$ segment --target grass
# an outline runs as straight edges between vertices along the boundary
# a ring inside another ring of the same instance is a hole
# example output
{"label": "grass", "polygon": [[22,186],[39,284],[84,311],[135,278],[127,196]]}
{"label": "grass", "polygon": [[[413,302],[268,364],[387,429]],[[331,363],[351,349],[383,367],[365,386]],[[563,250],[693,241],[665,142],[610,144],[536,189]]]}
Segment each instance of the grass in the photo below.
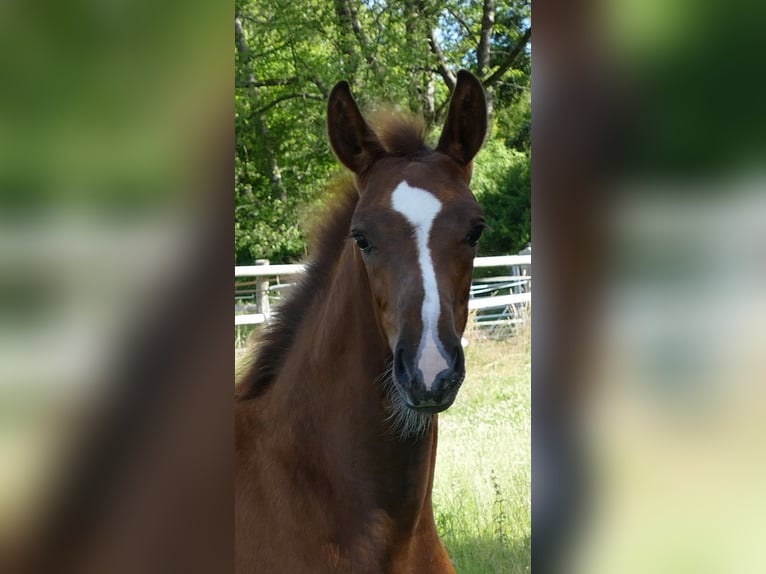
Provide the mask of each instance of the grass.
{"label": "grass", "polygon": [[[459,574],[513,574],[530,572],[531,494],[531,401],[530,336],[528,323],[511,336],[497,339],[470,325],[465,336],[469,343],[465,350],[467,377],[454,405],[439,417],[439,444],[433,497],[435,518],[440,535]],[[236,354],[241,366],[241,347]]]}
{"label": "grass", "polygon": [[433,496],[435,517],[439,531],[459,574],[521,573],[530,572],[531,407],[529,327],[504,340],[491,339],[474,328],[466,334],[469,344],[466,350],[466,380],[453,407],[441,414],[439,421],[439,447]]}

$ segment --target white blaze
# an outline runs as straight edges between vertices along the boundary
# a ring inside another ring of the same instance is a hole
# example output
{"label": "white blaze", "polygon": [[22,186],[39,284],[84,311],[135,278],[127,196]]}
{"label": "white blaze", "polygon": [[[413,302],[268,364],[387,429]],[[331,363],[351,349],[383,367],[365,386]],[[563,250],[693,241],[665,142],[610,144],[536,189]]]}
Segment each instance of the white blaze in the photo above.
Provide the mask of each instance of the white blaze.
{"label": "white blaze", "polygon": [[422,305],[422,317],[423,329],[416,360],[418,368],[421,370],[426,388],[430,389],[438,373],[449,367],[443,348],[438,336],[438,325],[441,309],[435,271],[428,243],[433,222],[443,205],[434,195],[424,189],[413,187],[402,181],[391,194],[392,208],[403,215],[414,228],[419,263],[423,283],[424,297]]}

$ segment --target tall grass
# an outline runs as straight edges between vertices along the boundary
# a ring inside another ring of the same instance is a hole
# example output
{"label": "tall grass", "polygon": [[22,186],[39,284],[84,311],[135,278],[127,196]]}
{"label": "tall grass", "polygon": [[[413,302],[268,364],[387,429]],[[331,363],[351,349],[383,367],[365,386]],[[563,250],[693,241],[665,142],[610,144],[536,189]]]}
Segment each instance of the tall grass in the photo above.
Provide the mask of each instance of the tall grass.
{"label": "tall grass", "polygon": [[521,573],[530,571],[531,495],[531,440],[530,339],[528,326],[523,326],[506,340],[489,338],[474,326],[467,333],[466,363],[467,377],[454,405],[439,416],[439,444],[433,498],[437,527],[459,574]]}

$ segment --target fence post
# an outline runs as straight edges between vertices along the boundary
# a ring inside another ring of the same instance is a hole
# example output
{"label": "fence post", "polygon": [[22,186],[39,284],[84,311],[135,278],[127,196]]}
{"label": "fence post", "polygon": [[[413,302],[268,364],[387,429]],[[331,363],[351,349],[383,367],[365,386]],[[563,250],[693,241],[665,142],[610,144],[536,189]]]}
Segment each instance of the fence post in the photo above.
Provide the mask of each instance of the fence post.
{"label": "fence post", "polygon": [[[269,288],[269,278],[265,275],[258,284],[258,288],[256,294],[256,303],[258,308],[258,312],[262,313],[268,322],[270,315]],[[271,263],[266,259],[257,259],[254,265],[261,266],[267,266]]]}
{"label": "fence post", "polygon": [[[521,276],[521,266],[517,265],[511,265],[511,276],[515,278]],[[522,289],[522,285],[516,284],[510,290],[511,293],[517,293],[515,294],[521,293]]]}

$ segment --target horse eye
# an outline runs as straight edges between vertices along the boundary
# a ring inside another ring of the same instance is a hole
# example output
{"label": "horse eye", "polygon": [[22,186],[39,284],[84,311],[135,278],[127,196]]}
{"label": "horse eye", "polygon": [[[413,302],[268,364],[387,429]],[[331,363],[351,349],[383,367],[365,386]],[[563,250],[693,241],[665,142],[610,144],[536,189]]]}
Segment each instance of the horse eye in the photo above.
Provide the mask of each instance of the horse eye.
{"label": "horse eye", "polygon": [[352,232],[352,237],[362,252],[369,252],[373,246],[369,242],[364,235],[358,232]]}
{"label": "horse eye", "polygon": [[471,230],[466,238],[467,243],[472,246],[476,246],[478,243],[485,228],[485,224],[481,223],[474,226]]}

